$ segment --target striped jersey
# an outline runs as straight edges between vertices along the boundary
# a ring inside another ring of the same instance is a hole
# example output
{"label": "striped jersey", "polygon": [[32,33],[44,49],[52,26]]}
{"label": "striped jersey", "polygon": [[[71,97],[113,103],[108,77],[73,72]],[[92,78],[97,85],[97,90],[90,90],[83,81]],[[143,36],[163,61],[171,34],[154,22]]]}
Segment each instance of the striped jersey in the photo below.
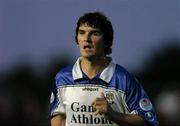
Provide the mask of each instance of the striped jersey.
{"label": "striped jersey", "polygon": [[137,80],[125,69],[119,65],[114,63],[112,59],[108,66],[101,72],[102,73],[97,74],[94,78],[90,79],[83,73],[80,66],[80,62],[81,58],[78,58],[75,64],[67,67],[59,71],[56,76],[51,95],[50,110],[50,116],[56,115],[62,113],[66,115],[66,126],[117,126],[117,124],[107,119],[102,115],[95,115],[92,105],[91,105],[95,98],[100,97],[101,93],[103,93],[111,107],[115,111],[126,114],[137,114],[144,118],[150,124],[154,126],[158,126],[158,122],[156,116],[153,106],[148,96],[144,90],[141,84],[139,84]]}

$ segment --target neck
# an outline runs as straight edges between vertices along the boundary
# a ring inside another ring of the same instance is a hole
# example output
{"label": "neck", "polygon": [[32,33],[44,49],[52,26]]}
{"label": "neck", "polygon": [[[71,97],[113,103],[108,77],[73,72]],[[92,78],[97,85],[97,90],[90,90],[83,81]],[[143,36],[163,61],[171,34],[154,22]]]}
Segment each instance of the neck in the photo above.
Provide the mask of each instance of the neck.
{"label": "neck", "polygon": [[106,66],[107,66],[109,62],[107,58],[106,57],[102,57],[98,59],[91,60],[84,58],[83,57],[81,61],[80,65],[81,63],[81,68],[84,73],[91,79],[97,75],[99,73],[103,71]]}

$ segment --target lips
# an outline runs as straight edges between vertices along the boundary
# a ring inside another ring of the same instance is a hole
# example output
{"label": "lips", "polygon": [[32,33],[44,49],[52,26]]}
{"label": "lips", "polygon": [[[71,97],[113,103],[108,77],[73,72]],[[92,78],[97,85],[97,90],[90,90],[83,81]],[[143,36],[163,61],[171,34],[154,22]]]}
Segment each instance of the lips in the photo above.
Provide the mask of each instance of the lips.
{"label": "lips", "polygon": [[93,47],[90,45],[86,45],[82,48],[87,49],[91,49]]}

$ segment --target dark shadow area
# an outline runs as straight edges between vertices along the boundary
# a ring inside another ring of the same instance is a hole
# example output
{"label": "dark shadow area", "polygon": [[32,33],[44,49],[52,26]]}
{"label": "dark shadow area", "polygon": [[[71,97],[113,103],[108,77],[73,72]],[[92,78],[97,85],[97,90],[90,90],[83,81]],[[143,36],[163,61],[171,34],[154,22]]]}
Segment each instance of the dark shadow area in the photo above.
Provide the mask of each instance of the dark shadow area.
{"label": "dark shadow area", "polygon": [[57,59],[53,59],[51,63],[47,66],[46,70],[43,70],[39,69],[39,71],[45,71],[45,73],[43,72],[37,72],[39,73],[34,72],[33,68],[32,68],[26,64],[23,63],[19,65],[17,65],[21,67],[16,67],[4,74],[1,74],[0,79],[0,125],[3,126],[11,125],[24,126],[50,126],[48,118],[49,110],[50,94],[52,85],[54,82],[54,78],[57,72],[63,67],[70,63],[69,59],[63,58],[58,60]]}
{"label": "dark shadow area", "polygon": [[180,113],[180,62],[180,48],[179,44],[173,44],[176,43],[180,43],[180,40],[171,40],[170,43],[172,43],[161,49],[160,48],[158,52],[156,52],[150,57],[149,62],[146,63],[146,67],[142,69],[138,75],[137,76],[140,81],[143,85],[145,89],[148,93],[152,100],[155,106],[160,123],[161,126],[171,126],[171,125],[175,126],[179,126],[180,124],[180,119],[179,121]]}
{"label": "dark shadow area", "polygon": [[[26,64],[22,64],[12,69],[6,73],[1,73],[0,76],[0,125],[3,126],[7,125],[30,126],[49,126],[50,124],[48,119],[49,107],[49,102],[51,89],[56,73],[63,67],[71,63],[73,63],[66,57],[62,58],[58,58],[51,60],[51,63],[47,65],[47,68],[43,69],[44,72],[35,72],[32,67]],[[173,44],[161,49],[149,58],[149,61],[145,63],[147,65],[142,70],[138,71],[136,75],[143,86],[148,93],[154,104],[156,109],[159,121],[161,126],[165,126],[180,125],[180,121],[178,119],[180,116],[179,114],[180,110],[180,90],[179,86],[180,82],[180,48],[177,44]],[[180,42],[180,41],[176,40],[174,41]]]}

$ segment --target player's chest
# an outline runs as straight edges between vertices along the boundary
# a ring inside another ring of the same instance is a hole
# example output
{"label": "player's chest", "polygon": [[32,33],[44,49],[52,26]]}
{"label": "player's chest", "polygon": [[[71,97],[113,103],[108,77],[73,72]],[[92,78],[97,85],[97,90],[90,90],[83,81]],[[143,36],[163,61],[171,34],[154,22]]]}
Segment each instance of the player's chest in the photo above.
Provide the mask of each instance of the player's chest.
{"label": "player's chest", "polygon": [[80,84],[82,85],[69,86],[65,88],[61,91],[61,95],[63,102],[63,104],[70,107],[71,106],[74,104],[79,105],[87,105],[87,106],[92,104],[92,103],[97,97],[101,97],[102,92],[106,98],[107,99],[109,103],[115,103],[122,99],[121,95],[117,92],[117,90],[100,85],[84,84],[86,85]]}

